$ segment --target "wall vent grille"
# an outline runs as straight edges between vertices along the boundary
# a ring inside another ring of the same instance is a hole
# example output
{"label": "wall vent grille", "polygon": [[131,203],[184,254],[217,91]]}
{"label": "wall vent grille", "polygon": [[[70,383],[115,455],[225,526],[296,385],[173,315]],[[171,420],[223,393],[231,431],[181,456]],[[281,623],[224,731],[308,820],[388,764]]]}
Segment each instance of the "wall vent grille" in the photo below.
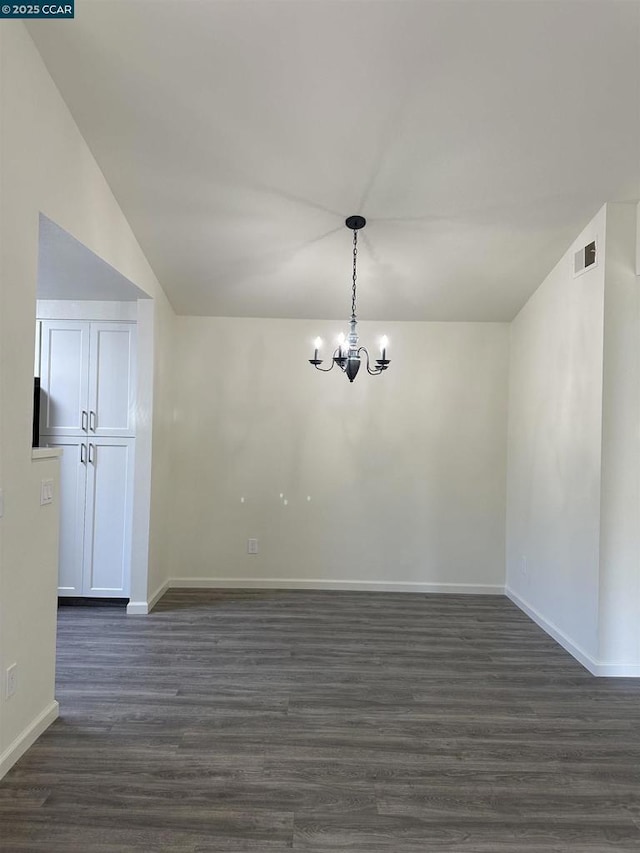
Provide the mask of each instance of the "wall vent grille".
{"label": "wall vent grille", "polygon": [[596,241],[594,240],[574,254],[574,276],[580,275],[596,265],[597,261],[597,250]]}

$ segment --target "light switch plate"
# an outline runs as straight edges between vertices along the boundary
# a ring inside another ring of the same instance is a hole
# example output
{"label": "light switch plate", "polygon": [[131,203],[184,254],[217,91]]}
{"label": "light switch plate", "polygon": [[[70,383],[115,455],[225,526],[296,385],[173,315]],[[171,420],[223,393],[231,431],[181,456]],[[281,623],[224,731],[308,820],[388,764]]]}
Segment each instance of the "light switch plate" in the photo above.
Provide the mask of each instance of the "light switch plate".
{"label": "light switch plate", "polygon": [[14,663],[7,668],[5,686],[5,698],[8,699],[16,693],[17,685],[17,663]]}
{"label": "light switch plate", "polygon": [[53,497],[54,483],[52,479],[41,480],[41,489],[40,504],[43,505],[51,504],[53,501]]}

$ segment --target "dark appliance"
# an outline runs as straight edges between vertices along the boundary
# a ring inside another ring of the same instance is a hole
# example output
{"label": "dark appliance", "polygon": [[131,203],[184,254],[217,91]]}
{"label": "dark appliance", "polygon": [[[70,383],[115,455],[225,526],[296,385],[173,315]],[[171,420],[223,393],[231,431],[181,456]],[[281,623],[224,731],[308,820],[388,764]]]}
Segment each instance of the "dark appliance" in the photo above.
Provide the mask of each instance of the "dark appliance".
{"label": "dark appliance", "polygon": [[40,445],[39,438],[40,410],[40,398],[41,394],[40,389],[40,377],[34,377],[33,417],[32,434],[32,447],[36,448]]}

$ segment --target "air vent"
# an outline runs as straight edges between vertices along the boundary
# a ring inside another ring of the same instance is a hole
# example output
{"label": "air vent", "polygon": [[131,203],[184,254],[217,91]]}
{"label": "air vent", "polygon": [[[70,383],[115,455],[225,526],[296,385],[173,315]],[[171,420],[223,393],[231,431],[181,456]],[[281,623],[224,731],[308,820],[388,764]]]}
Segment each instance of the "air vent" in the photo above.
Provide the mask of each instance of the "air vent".
{"label": "air vent", "polygon": [[574,254],[574,276],[581,275],[589,269],[596,265],[597,259],[596,241],[593,241]]}

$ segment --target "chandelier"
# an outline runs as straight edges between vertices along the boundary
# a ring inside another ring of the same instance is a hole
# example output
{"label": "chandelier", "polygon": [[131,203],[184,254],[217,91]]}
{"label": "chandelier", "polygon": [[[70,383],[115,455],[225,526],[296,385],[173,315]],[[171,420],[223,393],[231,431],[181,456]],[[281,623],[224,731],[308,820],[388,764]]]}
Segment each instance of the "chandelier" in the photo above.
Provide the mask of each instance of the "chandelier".
{"label": "chandelier", "polygon": [[341,334],[338,339],[338,345],[332,355],[330,367],[322,368],[323,360],[317,357],[322,344],[321,338],[316,338],[314,345],[315,349],[314,358],[308,360],[315,368],[323,372],[329,372],[336,365],[346,374],[350,382],[353,382],[361,366],[361,353],[365,356],[367,371],[370,375],[378,375],[387,369],[390,362],[386,357],[387,337],[383,336],[380,342],[381,358],[375,359],[375,366],[371,367],[370,355],[365,347],[359,345],[359,337],[357,332],[356,303],[357,247],[358,231],[366,225],[366,218],[354,214],[345,220],[345,225],[353,231],[352,308],[348,335]]}

